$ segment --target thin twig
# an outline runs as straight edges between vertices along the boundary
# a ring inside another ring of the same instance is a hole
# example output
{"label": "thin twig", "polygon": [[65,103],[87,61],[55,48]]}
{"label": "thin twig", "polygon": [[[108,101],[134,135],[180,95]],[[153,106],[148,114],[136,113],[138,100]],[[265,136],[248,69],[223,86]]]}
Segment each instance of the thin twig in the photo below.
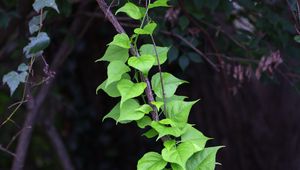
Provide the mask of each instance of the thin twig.
{"label": "thin twig", "polygon": [[16,156],[14,153],[3,147],[2,146],[1,144],[0,146],[0,150],[14,157]]}
{"label": "thin twig", "polygon": [[171,32],[163,31],[161,31],[165,34],[171,36],[173,36],[181,40],[182,41],[197,53],[201,56],[202,56],[205,61],[212,66],[213,69],[218,72],[220,71],[218,67],[208,58],[206,54],[205,54],[194,46],[194,45],[187,40],[183,37],[177,34]]}

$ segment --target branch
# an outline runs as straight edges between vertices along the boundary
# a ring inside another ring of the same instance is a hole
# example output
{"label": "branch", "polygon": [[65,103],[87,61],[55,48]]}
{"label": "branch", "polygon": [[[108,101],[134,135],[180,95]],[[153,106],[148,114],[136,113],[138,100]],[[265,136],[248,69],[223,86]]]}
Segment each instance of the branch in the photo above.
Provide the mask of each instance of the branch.
{"label": "branch", "polygon": [[[12,170],[22,170],[24,165],[25,159],[30,141],[32,133],[34,127],[36,122],[36,118],[41,107],[46,98],[48,93],[54,82],[54,79],[50,79],[48,83],[42,85],[42,86],[34,101],[34,106],[28,111],[26,119],[23,126],[23,130],[19,139],[19,141],[17,145],[16,154],[14,161],[13,160]],[[51,70],[55,72],[57,72],[59,68],[60,68],[62,64],[70,54],[74,47],[70,44],[68,40],[68,36],[66,36],[66,37],[61,46],[61,47],[58,52],[55,56],[51,66]],[[81,26],[82,26],[84,22],[82,18],[78,18],[72,23],[70,31],[71,35],[78,35],[82,30]],[[83,7],[87,6],[85,5],[81,5],[81,11]]]}
{"label": "branch", "polygon": [[[112,24],[115,28],[117,32],[122,33],[126,33],[122,26],[120,24],[117,19],[112,13],[104,0],[96,0],[100,8],[107,18]],[[149,105],[151,105],[151,106],[154,111],[151,113],[152,117],[153,120],[158,121],[159,119],[158,111],[157,111],[156,107],[151,104],[154,100],[153,94],[151,86],[149,79],[141,74],[140,75],[141,78],[147,85],[145,92],[148,100]],[[132,54],[138,57],[140,56],[137,50],[134,49],[133,46],[131,46],[130,51]]]}
{"label": "branch", "polygon": [[218,72],[220,71],[219,69],[203,52],[198,49],[191,43],[183,37],[177,34],[170,32],[163,31],[164,34],[171,36],[173,36],[181,40],[182,41],[197,53],[201,56],[202,56],[205,61],[212,66],[213,69]]}
{"label": "branch", "polygon": [[45,130],[57,154],[64,170],[74,170],[74,168],[72,164],[67,151],[61,138],[60,137],[59,133],[58,133],[56,128],[54,126],[52,121],[48,119],[44,122],[45,128]]}
{"label": "branch", "polygon": [[2,146],[1,144],[0,146],[0,150],[14,157],[16,156],[16,155],[7,149],[3,147]]}

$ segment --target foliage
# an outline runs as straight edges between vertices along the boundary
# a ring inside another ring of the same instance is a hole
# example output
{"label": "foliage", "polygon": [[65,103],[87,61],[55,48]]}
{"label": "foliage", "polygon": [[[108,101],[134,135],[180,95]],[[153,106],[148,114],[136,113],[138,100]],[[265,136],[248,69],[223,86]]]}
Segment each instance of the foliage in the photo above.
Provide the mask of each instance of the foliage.
{"label": "foliage", "polygon": [[[112,42],[107,45],[109,45],[103,57],[96,61],[108,61],[109,63],[107,70],[107,80],[100,84],[96,91],[102,88],[110,97],[121,97],[121,101],[102,119],[111,118],[117,122],[125,124],[135,121],[139,127],[148,129],[146,136],[150,138],[158,135],[157,140],[162,139],[164,146],[161,153],[151,152],[146,153],[138,162],[137,170],[160,170],[165,169],[169,164],[174,170],[203,169],[214,169],[216,163],[215,156],[218,149],[205,148],[206,143],[209,139],[187,122],[192,106],[198,101],[185,101],[185,97],[179,97],[174,95],[178,86],[187,82],[177,78],[171,74],[166,72],[161,72],[160,65],[166,61],[169,48],[156,46],[153,36],[157,24],[148,16],[149,9],[168,6],[166,0],[158,0],[148,4],[147,8],[140,7],[130,2],[128,2],[115,13],[124,12],[133,19],[141,21],[141,26],[134,29],[134,34],[130,36],[124,33],[115,35]],[[145,103],[141,104],[137,97],[143,97],[144,90],[147,96],[152,95],[149,89],[154,92],[158,100]],[[143,36],[149,36],[152,40],[152,44],[142,44],[140,48],[137,47],[138,37]],[[152,76],[151,85],[146,83],[149,75],[149,71],[156,65],[160,71]],[[134,78],[129,78],[127,73],[130,74],[131,66],[134,71],[140,73],[134,74]],[[137,52],[132,57],[128,58],[130,48]],[[158,115],[161,108],[163,114]],[[148,115],[151,111],[152,120]],[[157,120],[157,115],[162,120]],[[148,92],[144,89],[148,88]]]}
{"label": "foliage", "polygon": [[[55,0],[36,0],[32,5],[35,11],[41,14],[38,15],[33,17],[32,18],[28,24],[30,34],[34,36],[29,38],[30,42],[23,48],[23,52],[26,58],[31,58],[31,62],[30,62],[29,66],[23,63],[19,65],[18,69],[19,73],[12,71],[3,76],[3,84],[6,84],[5,83],[9,86],[11,96],[15,91],[20,83],[25,83],[29,72],[31,71],[31,70],[27,68],[31,68],[35,57],[37,57],[42,56],[43,52],[44,49],[47,48],[50,42],[50,38],[46,32],[41,32],[42,27],[42,23],[46,17],[48,11],[44,12],[43,11],[44,8],[47,7],[51,8],[59,12],[59,11],[55,2]],[[37,32],[36,36],[33,35]]]}

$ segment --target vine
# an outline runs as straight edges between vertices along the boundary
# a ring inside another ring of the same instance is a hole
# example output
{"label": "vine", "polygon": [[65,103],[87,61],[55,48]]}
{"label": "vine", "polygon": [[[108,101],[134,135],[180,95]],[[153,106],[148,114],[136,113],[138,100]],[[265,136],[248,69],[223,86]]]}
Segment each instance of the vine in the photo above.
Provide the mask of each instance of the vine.
{"label": "vine", "polygon": [[[110,42],[104,56],[96,61],[104,61],[109,62],[107,69],[107,79],[97,87],[96,94],[101,89],[111,97],[121,97],[120,101],[102,120],[109,118],[114,119],[117,123],[126,124],[132,122],[136,122],[139,128],[148,130],[142,135],[151,138],[157,136],[156,140],[162,139],[164,146],[161,153],[153,152],[148,152],[137,162],[137,170],[160,170],[164,169],[185,170],[205,169],[214,170],[216,163],[215,158],[218,150],[222,146],[212,147],[205,147],[206,143],[210,138],[205,136],[188,122],[189,113],[192,107],[198,100],[194,101],[186,101],[187,97],[174,95],[179,85],[186,83],[186,81],[177,78],[171,74],[166,72],[162,72],[161,66],[167,59],[168,47],[161,47],[156,45],[153,35],[157,25],[149,16],[148,13],[152,9],[160,7],[168,7],[168,0],[157,0],[151,4],[150,0],[146,2],[146,7],[141,7],[129,1],[115,12],[117,13],[124,13],[133,19],[141,22],[140,27],[134,29],[133,34],[129,37],[113,15],[109,10],[106,4],[103,0],[97,0],[100,7],[115,27],[119,34],[115,35],[112,42]],[[149,36],[151,40],[151,44],[144,44],[139,47],[137,43],[139,36]],[[152,76],[150,81],[148,77],[150,77],[149,72],[153,67],[158,67],[158,72]],[[148,102],[138,99],[142,99],[145,92]],[[131,72],[137,72],[139,73],[131,77]]]}
{"label": "vine", "polygon": [[[31,95],[29,92],[31,87],[39,85],[46,81],[53,76],[54,73],[48,70],[48,65],[45,59],[43,54],[44,50],[49,46],[50,42],[50,38],[46,32],[42,32],[43,22],[47,15],[47,11],[44,10],[46,7],[54,9],[55,11],[59,13],[58,8],[54,0],[35,0],[32,6],[34,10],[39,14],[33,17],[32,17],[28,24],[28,28],[31,36],[29,39],[30,42],[23,48],[23,52],[27,61],[26,61],[18,66],[17,71],[11,71],[3,76],[2,80],[3,84],[7,84],[10,90],[11,97],[20,84],[24,83],[25,85],[22,96],[21,101],[9,107],[16,105],[15,109],[12,112],[5,121],[0,124],[0,127],[9,121],[13,122],[12,117],[17,111],[23,103],[28,102]],[[48,77],[35,84],[29,82],[29,78],[32,71],[32,67],[36,58],[42,58],[43,62],[45,66],[44,68],[44,72]],[[28,64],[25,63],[28,62]]]}

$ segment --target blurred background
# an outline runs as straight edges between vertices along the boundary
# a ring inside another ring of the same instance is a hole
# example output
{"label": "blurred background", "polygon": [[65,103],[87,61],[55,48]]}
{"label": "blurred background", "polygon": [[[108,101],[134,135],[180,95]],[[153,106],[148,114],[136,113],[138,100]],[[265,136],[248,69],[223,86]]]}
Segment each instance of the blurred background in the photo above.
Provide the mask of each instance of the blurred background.
{"label": "blurred background", "polygon": [[[159,27],[155,34],[156,44],[170,47],[167,64],[161,69],[190,82],[177,89],[177,94],[188,96],[191,100],[202,99],[193,107],[189,121],[207,136],[215,138],[208,143],[209,146],[226,145],[217,155],[217,161],[222,163],[216,167],[221,170],[300,170],[300,96],[299,92],[300,66],[299,31],[300,27],[299,0],[170,0],[171,8],[154,9],[149,15],[158,23]],[[41,58],[37,58],[33,67],[33,82],[44,80],[42,84],[32,87],[32,98],[42,101],[37,109],[33,109],[27,104],[23,104],[13,116],[12,120],[0,127],[0,170],[8,170],[12,167],[13,156],[6,151],[15,152],[19,137],[22,132],[24,122],[33,110],[37,113],[34,120],[33,133],[29,140],[29,147],[26,157],[24,170],[38,170],[65,169],[63,164],[69,161],[75,170],[129,170],[136,169],[137,160],[146,152],[153,150],[159,151],[162,145],[160,141],[149,140],[142,136],[143,131],[134,124],[117,126],[113,120],[102,121],[103,116],[117,103],[117,99],[111,98],[101,91],[97,96],[94,89],[106,79],[106,62],[94,62],[105,53],[107,43],[111,41],[116,32],[98,6],[96,0],[56,0],[60,14],[49,8],[42,30],[48,33],[51,40],[50,46],[45,51],[45,60],[50,66],[51,75],[45,69],[45,63]],[[21,62],[28,62],[22,51],[30,36],[28,26],[29,19],[38,14],[32,9],[33,0],[0,0],[0,73],[1,77],[10,71],[15,70]],[[10,96],[8,86],[0,83],[0,123],[4,122],[10,115],[22,97],[24,84],[20,85],[14,95]],[[139,23],[131,20],[124,15],[118,15],[118,19],[129,35]],[[126,1],[120,0],[106,0],[111,10],[115,11]],[[132,2],[144,5],[144,1],[134,0]],[[66,154],[62,160],[59,154]],[[140,42],[150,42],[146,38]],[[45,99],[39,100],[43,94]]]}

